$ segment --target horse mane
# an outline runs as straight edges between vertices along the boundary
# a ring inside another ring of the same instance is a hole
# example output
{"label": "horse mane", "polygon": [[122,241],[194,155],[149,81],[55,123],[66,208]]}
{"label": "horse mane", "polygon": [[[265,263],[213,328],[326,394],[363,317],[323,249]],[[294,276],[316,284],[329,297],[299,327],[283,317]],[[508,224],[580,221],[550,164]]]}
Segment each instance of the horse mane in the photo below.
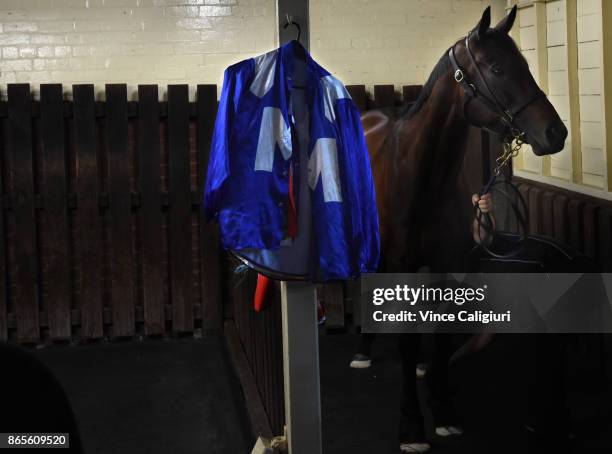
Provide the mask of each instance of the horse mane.
{"label": "horse mane", "polygon": [[405,103],[399,113],[399,118],[407,118],[419,111],[422,106],[428,99],[432,92],[434,85],[441,76],[447,72],[451,65],[447,50],[439,59],[422,89],[416,101],[415,102]]}

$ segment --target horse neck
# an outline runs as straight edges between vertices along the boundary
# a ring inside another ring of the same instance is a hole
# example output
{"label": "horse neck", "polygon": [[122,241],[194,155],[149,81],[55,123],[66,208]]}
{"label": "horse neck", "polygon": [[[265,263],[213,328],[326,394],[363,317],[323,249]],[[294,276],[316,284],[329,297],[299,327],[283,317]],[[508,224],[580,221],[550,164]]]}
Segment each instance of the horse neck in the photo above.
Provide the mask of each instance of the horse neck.
{"label": "horse neck", "polygon": [[415,164],[415,168],[423,170],[427,169],[426,173],[429,177],[430,185],[439,189],[448,184],[453,182],[451,177],[456,174],[463,160],[469,131],[469,125],[465,119],[463,113],[462,97],[459,86],[453,81],[450,68],[446,73],[439,77],[428,98],[417,112],[407,119],[408,124],[403,128],[405,132],[408,146],[404,147],[403,153],[409,154],[408,158]]}

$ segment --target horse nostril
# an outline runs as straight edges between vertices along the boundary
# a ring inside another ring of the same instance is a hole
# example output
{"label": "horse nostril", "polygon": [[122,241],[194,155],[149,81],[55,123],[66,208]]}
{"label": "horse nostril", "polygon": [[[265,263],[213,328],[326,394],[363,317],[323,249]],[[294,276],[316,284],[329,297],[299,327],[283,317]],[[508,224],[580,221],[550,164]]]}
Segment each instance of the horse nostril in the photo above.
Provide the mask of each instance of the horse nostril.
{"label": "horse nostril", "polygon": [[567,130],[564,125],[551,125],[546,132],[546,136],[549,141],[554,143],[563,140],[567,137]]}

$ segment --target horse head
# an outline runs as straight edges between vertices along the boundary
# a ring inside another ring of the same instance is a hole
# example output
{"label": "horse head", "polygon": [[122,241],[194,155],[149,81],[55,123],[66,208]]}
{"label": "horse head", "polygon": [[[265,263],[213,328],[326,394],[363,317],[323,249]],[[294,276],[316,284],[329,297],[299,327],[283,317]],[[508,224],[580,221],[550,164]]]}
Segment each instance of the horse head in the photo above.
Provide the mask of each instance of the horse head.
{"label": "horse head", "polygon": [[454,68],[454,78],[463,88],[464,115],[471,124],[493,131],[507,140],[518,138],[523,142],[530,144],[536,156],[556,153],[563,149],[568,132],[555,109],[538,86],[531,73],[527,62],[509,34],[518,12],[515,5],[508,15],[494,27],[490,27],[490,6],[485,10],[479,22],[466,38],[459,41],[449,49],[449,56]]}

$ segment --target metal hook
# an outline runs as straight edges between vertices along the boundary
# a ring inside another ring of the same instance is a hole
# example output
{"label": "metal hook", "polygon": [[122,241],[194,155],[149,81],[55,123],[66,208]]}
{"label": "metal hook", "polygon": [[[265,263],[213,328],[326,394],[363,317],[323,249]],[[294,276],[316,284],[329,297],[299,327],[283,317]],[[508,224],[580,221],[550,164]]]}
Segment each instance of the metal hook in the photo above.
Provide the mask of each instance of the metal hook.
{"label": "metal hook", "polygon": [[291,25],[295,26],[297,29],[297,36],[296,40],[300,42],[301,32],[301,28],[299,24],[293,20],[292,16],[291,15],[287,13],[286,16],[286,22],[282,29],[285,29]]}

